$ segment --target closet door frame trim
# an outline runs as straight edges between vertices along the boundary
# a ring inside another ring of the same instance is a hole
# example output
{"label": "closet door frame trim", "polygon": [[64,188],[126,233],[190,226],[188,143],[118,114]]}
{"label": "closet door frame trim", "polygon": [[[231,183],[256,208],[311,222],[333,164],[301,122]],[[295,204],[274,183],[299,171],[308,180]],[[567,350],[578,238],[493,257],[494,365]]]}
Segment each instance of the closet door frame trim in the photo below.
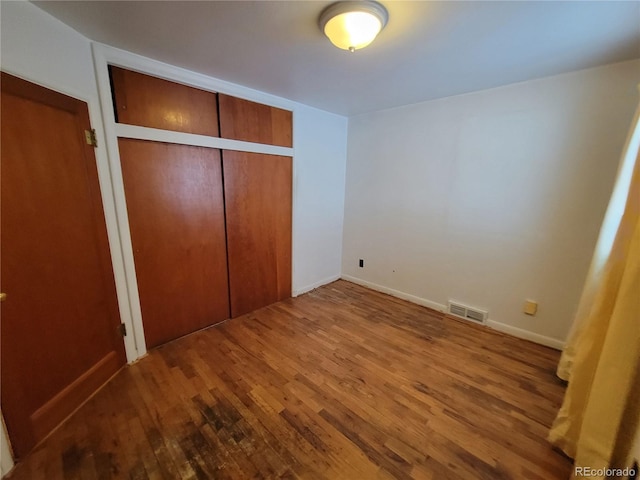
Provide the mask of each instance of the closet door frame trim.
{"label": "closet door frame trim", "polygon": [[[295,129],[296,104],[288,100],[193,72],[92,41],[92,51],[105,135],[106,155],[103,149],[98,148],[96,153],[105,157],[108,164],[109,189],[103,191],[103,196],[110,193],[109,205],[114,207],[113,214],[107,217],[107,226],[110,233],[115,230],[118,240],[118,255],[114,255],[114,267],[122,318],[129,334],[124,338],[128,362],[132,363],[147,353],[129,224],[118,144],[118,138],[128,138],[213,148],[292,157],[292,280],[295,275],[296,164],[295,148],[275,146],[157,129],[116,123],[113,106],[108,66],[112,65],[209,91],[226,94],[293,112],[292,129]],[[292,284],[292,295],[296,290]]]}

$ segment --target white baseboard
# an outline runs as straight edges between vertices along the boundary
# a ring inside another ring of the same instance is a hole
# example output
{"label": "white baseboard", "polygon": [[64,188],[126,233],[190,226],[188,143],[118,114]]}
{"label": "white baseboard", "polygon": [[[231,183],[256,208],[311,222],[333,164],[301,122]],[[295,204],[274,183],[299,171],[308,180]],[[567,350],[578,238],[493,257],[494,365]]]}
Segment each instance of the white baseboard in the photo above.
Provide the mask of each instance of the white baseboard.
{"label": "white baseboard", "polygon": [[516,327],[489,319],[486,323],[487,326],[498,331],[539,344],[553,348],[557,350],[562,350],[565,342],[561,340],[545,336]]}
{"label": "white baseboard", "polygon": [[442,312],[448,311],[446,306],[432,301],[383,286],[371,282],[347,275],[342,274],[341,278],[350,282],[373,289],[382,293],[388,294],[392,296],[406,300],[410,302],[436,310]]}
{"label": "white baseboard", "polygon": [[316,282],[312,284],[293,290],[293,297],[296,297],[319,287],[333,282],[340,279],[342,275],[338,274],[332,276]]}
{"label": "white baseboard", "polygon": [[[341,278],[351,282],[401,299],[445,313],[447,312],[447,306],[427,299],[409,294],[348,275],[343,274]],[[488,319],[484,325],[495,330],[523,339],[559,350],[562,350],[564,346],[564,341],[545,336],[506,324]]]}

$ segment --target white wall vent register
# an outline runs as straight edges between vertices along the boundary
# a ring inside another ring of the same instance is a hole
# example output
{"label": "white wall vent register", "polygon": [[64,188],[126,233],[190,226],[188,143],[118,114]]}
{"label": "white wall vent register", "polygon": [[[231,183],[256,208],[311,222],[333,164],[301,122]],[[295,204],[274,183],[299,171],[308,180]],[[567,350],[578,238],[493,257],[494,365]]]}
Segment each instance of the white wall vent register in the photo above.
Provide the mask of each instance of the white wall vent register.
{"label": "white wall vent register", "polygon": [[488,316],[488,312],[483,310],[472,307],[467,306],[458,302],[450,300],[448,303],[448,313],[452,315],[479,323],[484,324]]}

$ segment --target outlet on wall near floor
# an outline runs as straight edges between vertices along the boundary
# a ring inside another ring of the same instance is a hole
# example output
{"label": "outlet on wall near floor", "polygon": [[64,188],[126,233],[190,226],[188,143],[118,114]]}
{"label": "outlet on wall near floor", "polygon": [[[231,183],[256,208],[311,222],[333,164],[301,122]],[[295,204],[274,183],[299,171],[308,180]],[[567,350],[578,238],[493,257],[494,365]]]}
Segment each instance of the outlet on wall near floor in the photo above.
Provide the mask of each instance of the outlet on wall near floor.
{"label": "outlet on wall near floor", "polygon": [[364,261],[363,259],[359,259],[359,267],[362,268],[364,267]]}

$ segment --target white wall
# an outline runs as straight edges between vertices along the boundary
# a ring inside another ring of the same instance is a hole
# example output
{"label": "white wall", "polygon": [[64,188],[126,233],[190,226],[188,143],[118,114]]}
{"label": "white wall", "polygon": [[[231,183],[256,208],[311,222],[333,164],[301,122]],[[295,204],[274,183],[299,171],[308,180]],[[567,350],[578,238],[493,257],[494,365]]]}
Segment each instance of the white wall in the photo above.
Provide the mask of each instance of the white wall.
{"label": "white wall", "polygon": [[[343,276],[440,308],[451,299],[488,310],[492,326],[560,348],[571,324],[612,187],[621,151],[637,101],[636,85],[640,79],[640,61],[632,61],[359,116],[349,119],[348,149],[343,252]],[[539,301],[538,315],[530,318],[520,311],[525,298]],[[366,260],[364,268],[357,267],[359,258]]]}
{"label": "white wall", "polygon": [[50,87],[62,92],[86,98],[97,98],[97,88],[93,71],[90,42],[83,36],[26,1],[2,1],[0,5],[0,16],[1,62],[2,70],[19,75],[24,78],[45,83]]}
{"label": "white wall", "polygon": [[293,285],[295,294],[299,294],[339,278],[341,270],[345,181],[347,140],[347,118],[327,113],[310,107],[301,106],[295,110],[294,144],[296,159],[304,159],[304,161],[296,161],[296,209],[294,219],[294,243],[295,249]]}

